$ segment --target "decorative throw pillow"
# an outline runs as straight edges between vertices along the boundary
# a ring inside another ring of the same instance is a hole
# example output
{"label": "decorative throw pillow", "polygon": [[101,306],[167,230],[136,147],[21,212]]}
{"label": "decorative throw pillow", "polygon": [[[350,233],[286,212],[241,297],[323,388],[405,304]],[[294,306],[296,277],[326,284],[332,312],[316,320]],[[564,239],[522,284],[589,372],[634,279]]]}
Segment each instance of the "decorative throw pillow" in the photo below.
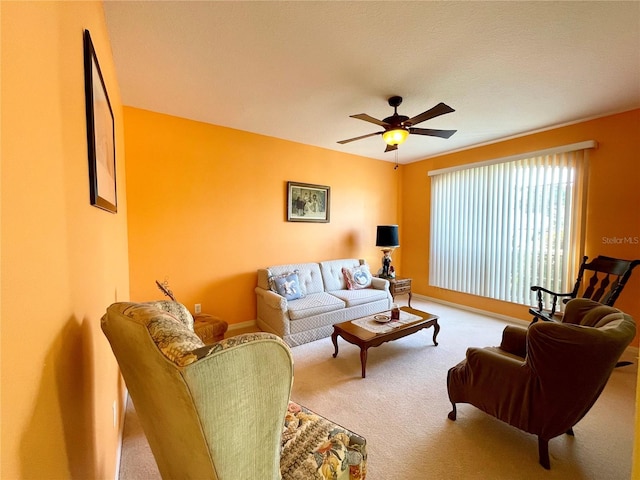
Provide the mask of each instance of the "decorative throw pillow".
{"label": "decorative throw pillow", "polygon": [[371,286],[372,280],[371,274],[367,265],[362,265],[352,268],[343,268],[342,270],[348,289],[351,290],[367,288]]}
{"label": "decorative throw pillow", "polygon": [[298,273],[289,273],[274,277],[273,280],[277,293],[289,300],[294,300],[302,297]]}
{"label": "decorative throw pillow", "polygon": [[294,274],[298,275],[298,282],[300,294],[300,298],[305,297],[307,293],[304,284],[300,281],[299,270],[298,269],[291,271],[287,272],[276,275],[270,275],[268,279],[269,289],[275,293],[279,293],[277,287],[275,283],[275,279],[281,277],[287,277],[290,275]]}

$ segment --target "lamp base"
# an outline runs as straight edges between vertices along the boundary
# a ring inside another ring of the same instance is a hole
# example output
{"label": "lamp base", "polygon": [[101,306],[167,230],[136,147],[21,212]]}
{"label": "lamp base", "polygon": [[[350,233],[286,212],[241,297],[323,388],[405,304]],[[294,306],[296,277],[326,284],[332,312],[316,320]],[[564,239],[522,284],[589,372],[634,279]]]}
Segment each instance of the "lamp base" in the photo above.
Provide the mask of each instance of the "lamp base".
{"label": "lamp base", "polygon": [[383,254],[382,261],[382,268],[378,272],[378,278],[391,279],[395,278],[395,270],[391,263],[392,260],[390,254],[393,249],[382,249]]}

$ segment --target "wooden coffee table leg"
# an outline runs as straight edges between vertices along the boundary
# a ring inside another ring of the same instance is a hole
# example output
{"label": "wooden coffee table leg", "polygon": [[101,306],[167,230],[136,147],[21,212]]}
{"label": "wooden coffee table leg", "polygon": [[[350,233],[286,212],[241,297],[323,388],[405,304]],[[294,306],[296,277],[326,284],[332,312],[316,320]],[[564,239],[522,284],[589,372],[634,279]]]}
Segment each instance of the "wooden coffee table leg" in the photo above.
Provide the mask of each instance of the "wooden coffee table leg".
{"label": "wooden coffee table leg", "polygon": [[338,335],[335,329],[331,336],[333,344],[334,344],[335,350],[333,357],[336,358],[338,353],[338,346],[337,339]]}
{"label": "wooden coffee table leg", "polygon": [[367,352],[367,348],[363,347],[361,347],[360,358],[361,360],[362,378],[366,378],[366,372]]}
{"label": "wooden coffee table leg", "polygon": [[436,338],[440,330],[440,327],[436,319],[434,322],[434,327],[433,342],[435,346],[438,346],[438,341],[437,343]]}

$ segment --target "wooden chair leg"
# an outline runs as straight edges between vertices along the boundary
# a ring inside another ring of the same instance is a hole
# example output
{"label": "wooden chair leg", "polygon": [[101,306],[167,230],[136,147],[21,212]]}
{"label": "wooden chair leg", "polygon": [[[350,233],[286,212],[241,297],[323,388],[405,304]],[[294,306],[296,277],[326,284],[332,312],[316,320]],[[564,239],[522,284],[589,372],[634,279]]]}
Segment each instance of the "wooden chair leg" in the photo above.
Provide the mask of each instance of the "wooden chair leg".
{"label": "wooden chair leg", "polygon": [[539,457],[539,462],[541,466],[548,470],[550,469],[550,463],[548,449],[548,441],[538,437]]}
{"label": "wooden chair leg", "polygon": [[452,403],[452,411],[448,414],[448,418],[453,421],[457,420],[456,419],[457,412],[456,405],[455,403]]}

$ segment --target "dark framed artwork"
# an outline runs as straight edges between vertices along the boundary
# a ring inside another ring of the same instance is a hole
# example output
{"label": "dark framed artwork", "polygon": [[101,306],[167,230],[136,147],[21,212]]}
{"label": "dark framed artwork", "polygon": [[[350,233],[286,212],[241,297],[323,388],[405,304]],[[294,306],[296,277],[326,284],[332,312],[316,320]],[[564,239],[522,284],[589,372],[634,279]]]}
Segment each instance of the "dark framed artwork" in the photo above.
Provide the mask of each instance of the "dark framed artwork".
{"label": "dark framed artwork", "polygon": [[114,118],[106,88],[92,42],[89,31],[84,30],[84,63],[88,152],[90,192],[90,201],[92,205],[113,213],[117,213],[116,172]]}
{"label": "dark framed artwork", "polygon": [[294,222],[305,222],[328,223],[330,220],[330,187],[321,185],[293,182],[287,182],[287,221]]}

